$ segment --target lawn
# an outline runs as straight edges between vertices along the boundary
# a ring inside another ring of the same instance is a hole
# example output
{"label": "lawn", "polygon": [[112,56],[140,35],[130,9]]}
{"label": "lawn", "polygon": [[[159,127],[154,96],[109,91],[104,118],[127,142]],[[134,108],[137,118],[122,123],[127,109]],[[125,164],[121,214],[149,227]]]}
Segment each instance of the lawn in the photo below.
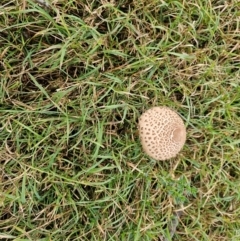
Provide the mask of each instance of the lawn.
{"label": "lawn", "polygon": [[[210,241],[240,241],[240,236],[240,4],[239,0],[192,0],[188,1],[156,0],[48,0],[1,0],[0,7],[0,183],[0,240],[29,241]],[[143,112],[153,106],[167,106],[177,111],[184,121],[187,129],[187,140],[185,146],[176,157],[166,161],[155,161],[142,152],[138,132],[138,119]]]}

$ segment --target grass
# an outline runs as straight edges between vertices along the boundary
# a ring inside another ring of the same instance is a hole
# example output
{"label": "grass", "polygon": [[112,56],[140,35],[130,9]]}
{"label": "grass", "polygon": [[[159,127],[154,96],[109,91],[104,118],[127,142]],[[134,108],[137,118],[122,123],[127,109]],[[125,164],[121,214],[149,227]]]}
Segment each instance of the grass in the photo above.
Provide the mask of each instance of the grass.
{"label": "grass", "polygon": [[[43,5],[44,1],[19,0],[13,1],[2,0],[0,10],[0,178],[0,240],[26,241],[97,240],[152,241],[168,240],[179,241],[240,241],[240,141],[239,137],[240,115],[240,5],[238,0],[218,1],[193,0],[189,1],[128,0],[110,1],[86,0],[82,1],[64,0],[49,1],[49,5]],[[156,105],[166,105],[178,111],[186,123],[188,134],[187,143],[179,155],[172,160],[161,162],[153,161],[142,152],[137,131],[138,116],[145,110]]]}

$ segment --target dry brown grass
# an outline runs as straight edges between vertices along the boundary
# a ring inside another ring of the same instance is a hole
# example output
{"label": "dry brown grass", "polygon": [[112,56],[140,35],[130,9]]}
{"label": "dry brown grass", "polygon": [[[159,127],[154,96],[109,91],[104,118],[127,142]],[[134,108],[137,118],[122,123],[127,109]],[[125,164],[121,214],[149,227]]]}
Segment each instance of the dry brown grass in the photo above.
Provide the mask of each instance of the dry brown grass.
{"label": "dry brown grass", "polygon": [[[0,175],[0,239],[20,241],[81,240],[145,240],[157,241],[164,236],[166,240],[191,241],[197,240],[236,241],[240,240],[239,137],[240,89],[239,85],[240,23],[240,6],[238,0],[220,1],[159,1],[155,0],[85,1],[51,1],[47,7],[30,0],[20,0],[12,1],[2,0],[0,10]],[[137,121],[140,114],[152,105],[167,105],[177,110],[184,118],[188,131],[187,143],[179,156],[167,162],[155,162],[142,153],[137,133]],[[182,211],[174,237],[170,238],[176,215],[178,210]]]}

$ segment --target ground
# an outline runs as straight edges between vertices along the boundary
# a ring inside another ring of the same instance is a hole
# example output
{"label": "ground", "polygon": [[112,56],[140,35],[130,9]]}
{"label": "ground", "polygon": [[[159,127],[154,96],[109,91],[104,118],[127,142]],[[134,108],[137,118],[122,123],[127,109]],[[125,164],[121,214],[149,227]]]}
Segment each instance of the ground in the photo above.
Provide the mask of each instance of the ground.
{"label": "ground", "polygon": [[[240,140],[239,136],[240,116],[240,4],[238,0],[215,1],[205,0],[175,1],[145,0],[82,0],[52,0],[47,1],[20,0],[12,1],[2,0],[0,8],[0,211],[0,239],[19,241],[90,241],[139,241],[197,241],[240,241]],[[137,127],[139,116],[151,106],[169,106],[180,114],[187,128],[187,142],[177,157],[167,161],[155,161],[143,153],[139,139]]]}

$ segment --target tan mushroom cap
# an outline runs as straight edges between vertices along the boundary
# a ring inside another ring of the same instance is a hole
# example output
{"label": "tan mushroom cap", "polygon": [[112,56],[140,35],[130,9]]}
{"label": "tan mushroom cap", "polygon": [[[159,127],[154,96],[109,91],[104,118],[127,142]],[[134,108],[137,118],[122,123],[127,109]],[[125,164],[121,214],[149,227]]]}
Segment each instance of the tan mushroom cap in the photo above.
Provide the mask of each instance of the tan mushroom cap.
{"label": "tan mushroom cap", "polygon": [[172,158],[176,156],[185,144],[186,138],[186,129],[183,121],[177,113],[171,109],[167,107],[154,107],[149,109],[140,116],[139,121],[139,133],[141,142],[143,149],[146,153],[148,155],[154,159],[159,160],[164,160]]}

